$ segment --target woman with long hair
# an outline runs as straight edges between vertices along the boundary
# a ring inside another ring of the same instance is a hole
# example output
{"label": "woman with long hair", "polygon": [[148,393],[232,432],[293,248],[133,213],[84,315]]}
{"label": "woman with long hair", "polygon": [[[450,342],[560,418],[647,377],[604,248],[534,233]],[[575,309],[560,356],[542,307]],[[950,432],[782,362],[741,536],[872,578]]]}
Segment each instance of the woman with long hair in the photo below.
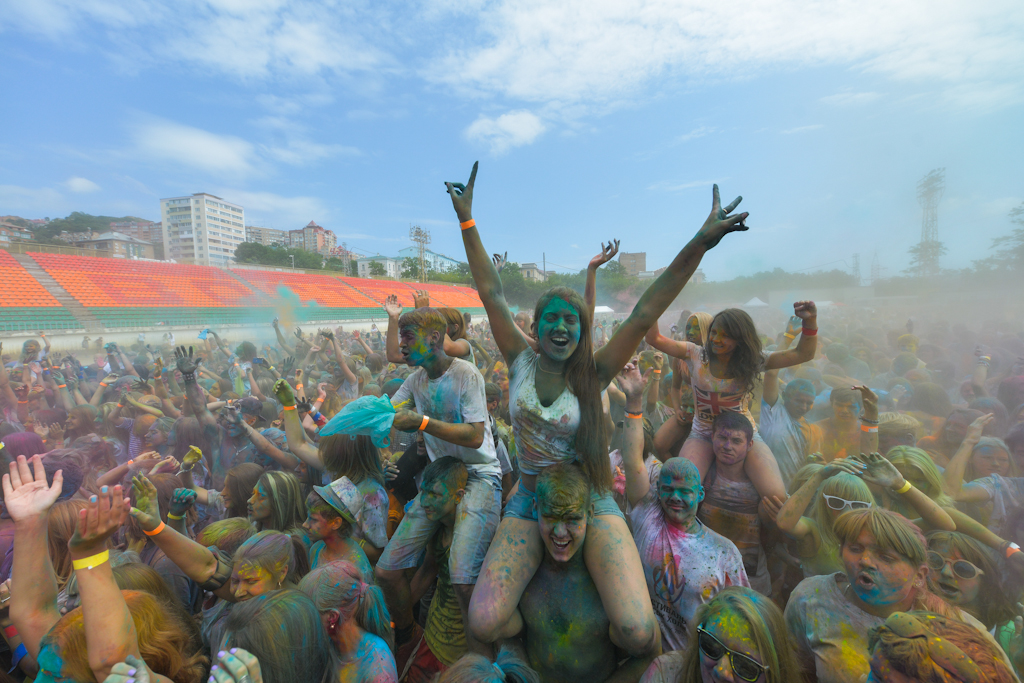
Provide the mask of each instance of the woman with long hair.
{"label": "woman with long hair", "polygon": [[256,484],[248,501],[248,516],[255,524],[258,531],[273,530],[289,533],[301,528],[306,517],[305,500],[299,479],[292,473],[278,471],[268,471],[261,475]]}
{"label": "woman with long hair", "polygon": [[475,653],[468,653],[439,675],[436,683],[540,683],[540,676],[506,647],[502,647],[494,661]]}
{"label": "woman with long hair", "polygon": [[960,532],[937,531],[927,534],[928,551],[927,556],[930,571],[928,576],[929,588],[949,603],[958,607],[969,613],[990,629],[1001,626],[1013,620],[1017,615],[1013,607],[1015,600],[1004,579],[1004,564],[997,554],[977,540]]}
{"label": "woman with long hair", "polygon": [[681,359],[688,368],[695,402],[695,411],[692,429],[679,454],[694,462],[703,476],[707,473],[714,459],[711,440],[712,425],[716,416],[724,411],[741,412],[755,428],[754,445],[744,467],[746,474],[762,496],[785,496],[785,488],[775,458],[756,430],[756,423],[748,407],[761,373],[797,365],[813,360],[817,344],[817,312],[813,301],[798,301],[793,304],[795,316],[802,319],[802,333],[797,347],[771,353],[764,352],[752,318],[742,309],[725,309],[714,316],[707,338],[702,346],[686,341],[676,341],[661,335],[656,324],[646,334],[647,343],[673,357]]}
{"label": "woman with long hair", "polygon": [[[834,461],[817,470],[783,505],[777,514],[776,522],[780,530],[798,543],[798,553],[804,577],[832,574],[842,569],[838,540],[834,531],[834,520],[843,512],[850,509],[864,509],[873,505],[873,499],[870,489],[858,475],[863,466],[856,461],[843,459]],[[809,507],[810,513],[804,516]]]}
{"label": "woman with long hair", "polygon": [[641,679],[641,683],[717,683],[722,680],[742,680],[751,683],[795,683],[802,679],[801,666],[795,655],[795,646],[788,634],[782,612],[774,602],[750,588],[732,585],[723,589],[707,603],[699,608],[691,625],[690,643],[697,644],[683,651],[673,651],[657,658]]}
{"label": "woman with long hair", "polygon": [[218,520],[236,517],[248,517],[248,502],[260,478],[265,472],[264,468],[254,463],[241,463],[228,470],[224,479],[224,485],[220,492],[213,489],[208,489],[195,485],[191,472],[186,471],[182,473],[182,480],[186,486],[196,492],[196,503],[213,507],[214,513],[213,517]]}
{"label": "woman with long hair", "polygon": [[90,434],[96,434],[99,427],[96,422],[98,414],[96,407],[89,404],[83,404],[75,407],[68,411],[66,422],[66,429],[64,434],[66,445],[72,442],[77,438],[86,436]]}
{"label": "woman with long hair", "polygon": [[341,683],[396,683],[398,679],[393,652],[394,646],[394,635],[382,590],[365,582],[363,574],[350,562],[336,561],[323,565],[306,575],[299,583],[298,590],[306,594],[315,604],[338,659],[334,678]]}
{"label": "woman with long hair", "polygon": [[596,585],[610,621],[612,641],[632,655],[647,654],[657,646],[657,628],[640,558],[622,513],[611,494],[612,475],[601,393],[631,358],[644,335],[679,294],[705,254],[731,232],[745,229],[746,213],[729,215],[740,202],[740,197],[723,208],[715,185],[711,212],[701,228],[660,277],[644,292],[628,318],[620,325],[607,344],[594,352],[591,309],[576,291],[560,287],[547,291],[537,302],[532,330],[537,341],[538,353],[529,346],[505,300],[500,277],[484,246],[471,211],[477,167],[475,163],[467,185],[445,183],[460,223],[470,269],[488,317],[493,337],[510,371],[510,408],[521,473],[518,489],[509,502],[484,561],[471,601],[468,627],[471,634],[485,643],[516,634],[522,621],[515,608],[543,558],[543,547],[537,523],[536,477],[547,466],[577,460],[595,490],[595,516],[584,551],[586,565]]}

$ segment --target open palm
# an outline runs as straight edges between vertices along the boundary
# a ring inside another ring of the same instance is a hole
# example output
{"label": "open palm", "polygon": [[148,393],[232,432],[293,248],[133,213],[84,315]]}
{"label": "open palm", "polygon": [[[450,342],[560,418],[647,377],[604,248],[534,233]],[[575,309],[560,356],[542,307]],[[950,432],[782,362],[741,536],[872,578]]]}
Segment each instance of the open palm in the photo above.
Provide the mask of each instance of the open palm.
{"label": "open palm", "polygon": [[19,455],[16,462],[10,463],[10,473],[3,476],[4,503],[11,517],[15,522],[45,514],[58,498],[62,489],[62,471],[58,470],[54,475],[52,485],[48,485],[41,455],[32,456],[32,469],[24,456]]}

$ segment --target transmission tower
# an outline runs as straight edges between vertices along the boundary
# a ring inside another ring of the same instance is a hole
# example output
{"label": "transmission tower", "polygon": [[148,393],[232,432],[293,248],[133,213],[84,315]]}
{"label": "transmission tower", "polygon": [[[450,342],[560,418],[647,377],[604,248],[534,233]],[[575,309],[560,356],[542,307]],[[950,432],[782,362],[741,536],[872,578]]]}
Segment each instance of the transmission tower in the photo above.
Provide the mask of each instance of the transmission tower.
{"label": "transmission tower", "polygon": [[853,277],[855,286],[860,286],[861,282],[860,257],[860,253],[855,253],[852,258],[851,269],[851,274]]}
{"label": "transmission tower", "polygon": [[941,249],[938,238],[938,206],[944,192],[944,168],[937,168],[929,172],[917,185],[917,197],[923,209],[922,226],[920,245],[920,259],[923,273],[935,273],[938,269],[938,260]]}
{"label": "transmission tower", "polygon": [[881,277],[881,269],[878,257],[878,253],[876,249],[873,256],[871,266],[871,284],[874,285],[880,281]]}
{"label": "transmission tower", "polygon": [[409,239],[417,245],[418,250],[419,270],[421,282],[426,282],[427,278],[426,267],[426,247],[431,241],[431,236],[429,231],[422,229],[419,225],[410,227]]}

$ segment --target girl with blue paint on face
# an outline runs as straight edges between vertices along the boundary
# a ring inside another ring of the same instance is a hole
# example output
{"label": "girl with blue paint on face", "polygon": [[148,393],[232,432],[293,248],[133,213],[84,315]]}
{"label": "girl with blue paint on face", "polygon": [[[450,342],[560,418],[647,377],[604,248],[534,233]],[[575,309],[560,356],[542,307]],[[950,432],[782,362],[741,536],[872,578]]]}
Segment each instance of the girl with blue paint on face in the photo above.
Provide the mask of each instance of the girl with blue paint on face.
{"label": "girl with blue paint on face", "polygon": [[522,621],[516,610],[519,600],[542,560],[543,548],[537,523],[535,478],[547,466],[577,460],[595,488],[595,517],[584,552],[587,567],[597,587],[611,624],[612,642],[636,657],[657,648],[658,632],[639,556],[627,525],[610,492],[612,478],[600,394],[629,359],[649,328],[676,298],[706,252],[732,231],[745,230],[746,213],[731,215],[741,198],[723,207],[715,186],[711,213],[697,234],[646,292],[606,345],[594,353],[591,310],[578,294],[563,287],[545,292],[536,305],[533,328],[538,349],[535,353],[519,329],[504,298],[500,277],[483,245],[471,211],[477,168],[475,164],[467,185],[445,183],[461,225],[469,264],[498,346],[510,370],[510,409],[521,470],[519,489],[510,500],[486,559],[470,605],[470,631],[479,639],[487,643],[519,632]]}

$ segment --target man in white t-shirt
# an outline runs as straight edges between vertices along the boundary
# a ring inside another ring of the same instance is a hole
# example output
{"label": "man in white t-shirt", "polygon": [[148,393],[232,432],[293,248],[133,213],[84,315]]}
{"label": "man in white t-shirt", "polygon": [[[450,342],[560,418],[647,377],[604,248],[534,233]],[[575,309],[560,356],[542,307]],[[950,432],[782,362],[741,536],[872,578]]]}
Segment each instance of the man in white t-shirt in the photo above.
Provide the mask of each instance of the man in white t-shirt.
{"label": "man in white t-shirt", "polygon": [[[420,308],[402,315],[399,321],[400,351],[407,364],[416,368],[391,399],[397,410],[393,428],[407,432],[422,431],[430,461],[446,456],[456,457],[466,465],[469,475],[465,496],[459,506],[459,523],[455,530],[449,557],[450,576],[463,613],[464,623],[468,623],[468,605],[487,550],[499,522],[501,502],[501,468],[497,459],[487,411],[484,379],[476,367],[469,362],[446,355],[443,346],[446,329],[445,319],[433,308]],[[416,567],[423,550],[436,531],[439,523],[428,520],[417,495],[377,563],[375,574],[384,592],[395,627],[397,647],[402,645],[412,638],[413,620],[410,587],[403,570]],[[487,650],[470,638],[469,649],[483,653]]]}
{"label": "man in white t-shirt", "polygon": [[689,623],[700,605],[709,601],[723,588],[733,585],[750,586],[741,555],[733,542],[703,525],[695,516],[705,493],[698,469],[687,459],[678,457],[646,466],[643,459],[643,431],[641,419],[630,415],[640,415],[643,385],[638,371],[630,363],[618,377],[627,399],[622,449],[622,465],[626,481],[625,492],[632,509],[630,513],[633,534],[643,566],[648,588],[661,633],[663,651],[684,650],[688,643]]}

